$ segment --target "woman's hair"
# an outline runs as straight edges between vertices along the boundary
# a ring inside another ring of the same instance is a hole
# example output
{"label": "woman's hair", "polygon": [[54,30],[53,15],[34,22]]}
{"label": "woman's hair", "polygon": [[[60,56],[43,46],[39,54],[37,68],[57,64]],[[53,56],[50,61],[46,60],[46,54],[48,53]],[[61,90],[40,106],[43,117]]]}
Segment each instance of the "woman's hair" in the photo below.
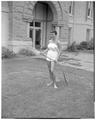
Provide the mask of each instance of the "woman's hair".
{"label": "woman's hair", "polygon": [[55,33],[53,34],[57,35],[57,31],[53,31],[50,33]]}

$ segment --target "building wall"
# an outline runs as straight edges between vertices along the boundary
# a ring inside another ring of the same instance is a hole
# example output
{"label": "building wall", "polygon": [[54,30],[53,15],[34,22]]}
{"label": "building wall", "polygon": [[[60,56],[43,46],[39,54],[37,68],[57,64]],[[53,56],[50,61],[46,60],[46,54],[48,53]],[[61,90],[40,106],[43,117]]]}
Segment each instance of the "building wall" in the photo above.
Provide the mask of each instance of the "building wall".
{"label": "building wall", "polygon": [[19,49],[30,47],[32,47],[32,43],[30,39],[27,38],[27,26],[28,28],[27,22],[24,21],[22,17],[23,14],[24,2],[17,2],[13,1],[15,2],[11,2],[11,6],[10,6],[12,9],[12,13],[11,11],[12,16],[10,16],[10,19],[12,19],[12,37],[10,38],[11,40],[11,42],[9,42],[9,46],[11,46],[16,53],[17,51],[18,53]]}
{"label": "building wall", "polygon": [[[50,31],[52,26],[56,26],[60,28],[59,31],[60,31],[59,38],[62,43],[62,47],[67,46],[67,44],[71,44],[74,41],[76,41],[76,43],[80,43],[82,41],[86,41],[88,38],[88,32],[90,32],[89,41],[93,36],[93,22],[92,18],[88,18],[87,15],[87,2],[78,2],[80,1],[74,2],[74,8],[73,15],[71,15],[68,13],[69,9],[69,3],[71,2],[61,1],[50,1],[52,2],[47,1],[47,2],[51,9],[53,13],[54,19],[50,24],[48,22],[47,34],[49,34],[49,31]],[[35,1],[23,1],[25,2],[19,1],[2,1],[2,45],[5,46],[5,45],[10,47],[16,52],[17,52],[22,48],[32,48],[32,41],[29,37],[29,31],[28,33],[29,28],[28,26],[31,21],[34,19],[33,10],[37,2]],[[46,42],[47,45],[47,41],[43,41],[43,46]],[[48,40],[49,39],[49,35],[45,38]]]}
{"label": "building wall", "polygon": [[[18,52],[19,49],[17,48],[32,48],[32,41],[28,36],[28,23],[32,21],[33,19],[33,10],[35,6],[36,2],[32,1],[33,2],[29,1],[27,2],[13,1],[15,2],[9,1],[11,2],[8,2],[10,10],[9,8],[9,16],[10,22],[9,20],[10,28],[9,32],[10,32],[8,45],[15,51]],[[56,23],[57,24],[60,26],[62,24],[60,40],[63,42],[67,42],[68,28],[67,24],[68,20],[66,19],[69,17],[66,17],[67,15],[65,11],[67,9],[66,7],[66,3],[61,6],[61,3],[52,1],[48,3],[53,11],[54,12],[53,16],[54,14],[54,22],[53,20],[52,25]],[[49,28],[48,28],[49,30],[51,29]],[[48,26],[49,27],[51,24]],[[48,40],[48,37],[47,38]]]}
{"label": "building wall", "polygon": [[90,34],[89,39],[90,41],[92,37],[93,39],[93,19],[92,18],[88,18],[87,15],[87,2],[83,2],[85,1],[81,2],[77,1],[78,2],[74,2],[74,8],[73,6],[74,12],[73,10],[73,15],[69,15],[69,28],[72,28],[72,34],[70,44],[75,41],[76,41],[77,45],[78,44],[83,41],[86,41],[87,39],[87,35],[88,37],[87,33],[87,29],[91,30],[90,31]]}

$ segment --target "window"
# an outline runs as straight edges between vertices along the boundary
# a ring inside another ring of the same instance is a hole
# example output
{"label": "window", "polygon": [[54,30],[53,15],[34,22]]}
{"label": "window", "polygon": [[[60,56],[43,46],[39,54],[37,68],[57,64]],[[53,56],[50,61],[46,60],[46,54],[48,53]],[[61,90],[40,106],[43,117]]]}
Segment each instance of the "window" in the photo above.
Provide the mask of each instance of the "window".
{"label": "window", "polygon": [[30,30],[29,33],[30,31],[29,36],[31,38],[33,38],[33,30],[31,28]]}
{"label": "window", "polygon": [[41,23],[39,22],[30,22],[30,27],[41,27]]}
{"label": "window", "polygon": [[37,29],[35,28],[40,29],[41,29],[41,23],[39,22],[30,22],[29,25],[29,37],[33,39],[33,29]]}
{"label": "window", "polygon": [[86,41],[89,41],[90,39],[90,29],[87,29],[86,32]]}
{"label": "window", "polygon": [[71,0],[69,7],[69,14],[73,15],[73,2]]}
{"label": "window", "polygon": [[41,25],[41,23],[39,22],[35,22],[35,27],[40,27]]}
{"label": "window", "polygon": [[33,42],[33,22],[30,22],[29,25],[29,36],[28,37],[32,39]]}
{"label": "window", "polygon": [[28,37],[31,38],[33,43],[32,42],[32,46],[38,49],[41,48],[41,41],[42,43],[41,39],[42,41],[41,36],[41,22],[33,21],[34,22],[30,22],[29,25],[29,33]]}
{"label": "window", "polygon": [[72,27],[69,27],[68,30],[68,45],[69,47],[72,42]]}
{"label": "window", "polygon": [[87,17],[92,17],[92,2],[88,2],[87,7]]}
{"label": "window", "polygon": [[30,22],[30,26],[33,26],[33,22]]}

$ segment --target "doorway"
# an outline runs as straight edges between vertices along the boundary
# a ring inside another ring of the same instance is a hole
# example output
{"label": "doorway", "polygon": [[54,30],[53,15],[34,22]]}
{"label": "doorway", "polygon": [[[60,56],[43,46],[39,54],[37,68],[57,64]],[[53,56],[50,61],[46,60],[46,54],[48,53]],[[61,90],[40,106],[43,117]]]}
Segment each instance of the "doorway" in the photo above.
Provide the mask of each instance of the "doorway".
{"label": "doorway", "polygon": [[30,24],[30,32],[33,44],[33,48],[34,47],[37,49],[45,48],[47,45],[48,40],[50,31],[52,30],[52,24],[51,24],[53,20],[53,16],[50,6],[46,3],[48,2],[37,2],[35,5],[34,9],[33,10],[33,16],[34,16],[33,20]]}
{"label": "doorway", "polygon": [[39,22],[33,21],[35,22],[30,22],[30,31],[29,35],[30,33],[30,38],[31,38],[33,43],[32,47],[37,48],[35,49],[40,49],[41,47],[42,42],[41,29],[41,22]]}
{"label": "doorway", "polygon": [[41,47],[41,30],[40,29],[36,29],[35,32],[35,47],[36,49],[40,49]]}

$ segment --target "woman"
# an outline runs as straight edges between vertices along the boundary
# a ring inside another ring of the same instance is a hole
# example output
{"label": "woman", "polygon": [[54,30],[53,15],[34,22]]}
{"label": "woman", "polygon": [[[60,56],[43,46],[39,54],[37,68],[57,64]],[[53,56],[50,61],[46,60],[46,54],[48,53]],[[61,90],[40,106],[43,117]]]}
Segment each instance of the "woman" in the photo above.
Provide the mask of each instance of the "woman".
{"label": "woman", "polygon": [[56,78],[54,72],[55,63],[58,59],[59,55],[59,50],[56,39],[57,33],[56,31],[52,31],[54,32],[50,32],[52,33],[52,37],[50,41],[49,39],[49,43],[47,47],[47,48],[46,52],[47,50],[47,57],[46,58],[49,71],[50,77],[51,82],[48,84],[48,86],[52,84],[53,84],[54,88],[58,88],[56,84]]}

